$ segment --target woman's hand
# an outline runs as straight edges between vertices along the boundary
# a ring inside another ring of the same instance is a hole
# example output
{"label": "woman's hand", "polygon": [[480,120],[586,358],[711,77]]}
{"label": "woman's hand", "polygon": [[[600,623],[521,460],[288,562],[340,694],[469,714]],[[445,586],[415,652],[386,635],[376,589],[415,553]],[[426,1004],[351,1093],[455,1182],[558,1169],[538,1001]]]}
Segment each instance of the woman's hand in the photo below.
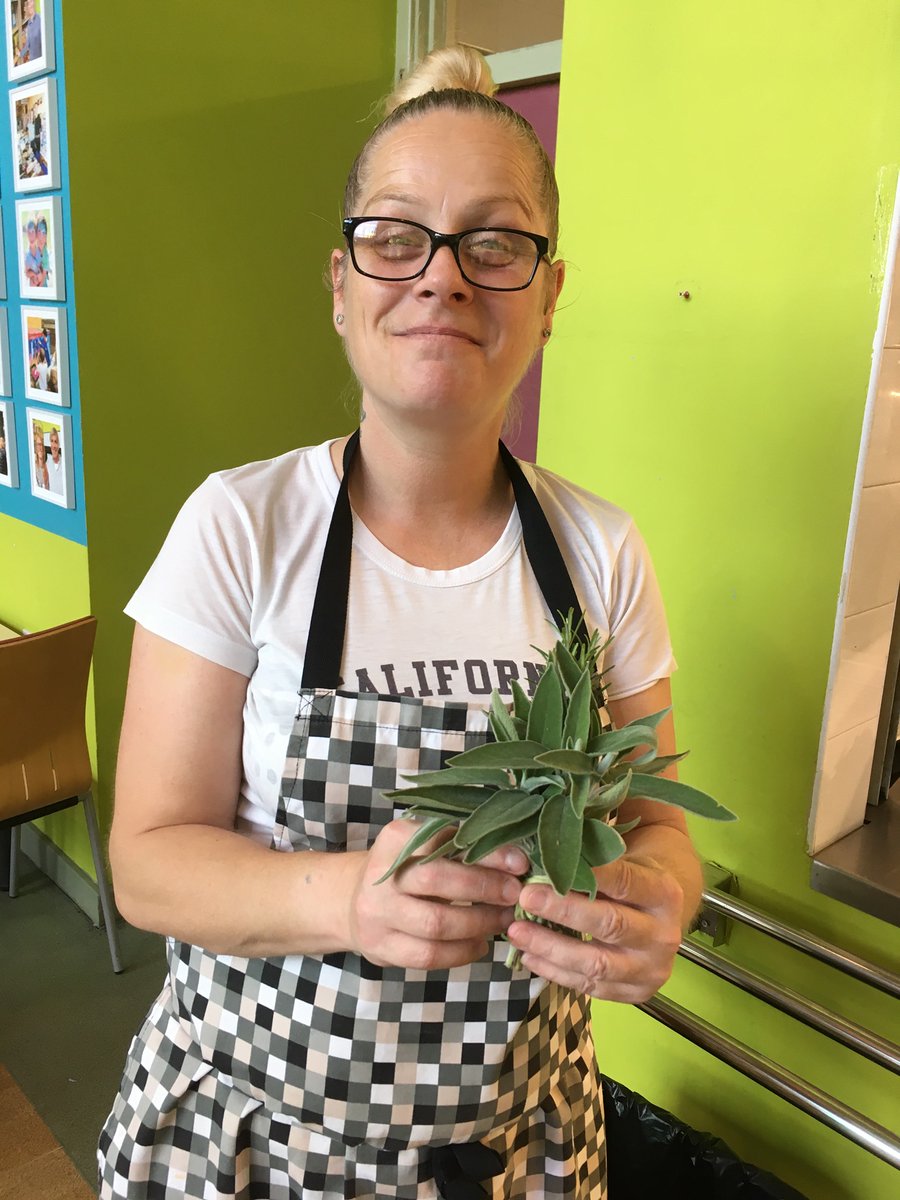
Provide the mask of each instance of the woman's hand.
{"label": "woman's hand", "polygon": [[561,898],[547,885],[529,885],[522,890],[519,903],[526,911],[592,937],[587,943],[526,920],[515,921],[506,932],[510,942],[522,952],[522,966],[549,980],[597,998],[632,1003],[645,1001],[657,992],[670,976],[682,935],[684,892],[676,877],[651,858],[629,853],[606,866],[595,869],[599,892],[595,900],[574,892]]}
{"label": "woman's hand", "polygon": [[[518,877],[528,869],[527,859],[521,851],[512,847],[501,848],[474,866],[442,859],[427,864],[413,858],[382,883],[375,882],[383,876],[418,826],[412,819],[395,820],[381,832],[369,850],[358,855],[358,877],[349,899],[348,928],[351,948],[375,965],[424,970],[443,969],[475,962],[486,955],[490,939],[506,931],[514,917],[514,909],[523,885]],[[439,844],[438,838],[424,847],[420,859]]]}

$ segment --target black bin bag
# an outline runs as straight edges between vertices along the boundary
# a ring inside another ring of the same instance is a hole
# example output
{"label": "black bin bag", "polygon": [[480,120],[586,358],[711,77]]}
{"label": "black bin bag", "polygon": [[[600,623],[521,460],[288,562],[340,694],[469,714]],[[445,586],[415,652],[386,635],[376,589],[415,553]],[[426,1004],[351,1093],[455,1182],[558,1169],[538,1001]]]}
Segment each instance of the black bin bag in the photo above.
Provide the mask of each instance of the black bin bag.
{"label": "black bin bag", "polygon": [[708,1133],[699,1132],[618,1082],[603,1076],[603,1084],[608,1162],[609,1200],[728,1200],[809,1200],[805,1196],[770,1173],[739,1159],[724,1141]]}

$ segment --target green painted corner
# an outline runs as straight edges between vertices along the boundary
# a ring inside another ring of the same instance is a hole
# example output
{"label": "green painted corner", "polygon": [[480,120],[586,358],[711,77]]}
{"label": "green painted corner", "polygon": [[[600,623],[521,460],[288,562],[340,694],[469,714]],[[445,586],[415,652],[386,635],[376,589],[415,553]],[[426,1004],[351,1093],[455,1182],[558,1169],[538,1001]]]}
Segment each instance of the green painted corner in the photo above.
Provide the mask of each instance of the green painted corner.
{"label": "green painted corner", "polygon": [[[0,543],[3,547],[3,578],[0,622],[18,631],[34,632],[80,618],[92,612],[87,549],[77,543],[0,513]],[[46,817],[38,824],[72,860],[94,877],[88,837],[80,807]],[[95,768],[96,730],[93,678],[88,687],[86,722],[88,741]]]}
{"label": "green painted corner", "polygon": [[[893,0],[868,0],[856,6],[762,3],[742,13],[702,0],[669,6],[567,2],[557,154],[561,196],[561,251],[569,268],[551,343],[544,355],[539,460],[632,511],[651,548],[666,600],[679,669],[673,681],[679,745],[692,751],[682,776],[716,795],[741,817],[735,825],[691,824],[700,853],[735,872],[746,900],[879,962],[896,960],[897,930],[810,891],[806,836],[843,558],[900,147],[900,12]],[[691,1122],[726,1136],[740,1152],[817,1198],[888,1195],[887,1168],[636,1012],[604,1004],[597,1018],[601,1066]],[[729,990],[684,964],[666,992],[798,1072],[894,1128],[900,1112],[876,1070]],[[890,1019],[882,1001],[759,939],[737,934],[738,961],[781,979],[887,1034]]]}

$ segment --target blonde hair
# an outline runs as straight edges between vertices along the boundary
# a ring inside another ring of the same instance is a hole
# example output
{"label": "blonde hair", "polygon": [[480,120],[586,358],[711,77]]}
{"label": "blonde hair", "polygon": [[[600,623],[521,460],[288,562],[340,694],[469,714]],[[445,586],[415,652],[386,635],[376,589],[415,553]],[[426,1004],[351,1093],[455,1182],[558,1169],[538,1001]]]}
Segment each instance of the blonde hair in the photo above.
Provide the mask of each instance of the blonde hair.
{"label": "blonde hair", "polygon": [[401,105],[429,91],[456,89],[493,96],[497,89],[486,61],[480,53],[464,46],[450,46],[430,52],[409,74],[401,78],[383,104],[384,115],[388,116]]}
{"label": "blonde hair", "polygon": [[550,256],[555,254],[558,235],[559,196],[553,166],[534,130],[527,120],[494,96],[496,89],[487,62],[479,52],[467,46],[453,46],[430,52],[409,74],[400,80],[383,105],[385,116],[360,151],[351,169],[344,192],[343,217],[354,216],[370,156],[382,138],[402,122],[433,111],[443,110],[483,113],[507,129],[522,142],[534,163],[537,194],[547,218]]}

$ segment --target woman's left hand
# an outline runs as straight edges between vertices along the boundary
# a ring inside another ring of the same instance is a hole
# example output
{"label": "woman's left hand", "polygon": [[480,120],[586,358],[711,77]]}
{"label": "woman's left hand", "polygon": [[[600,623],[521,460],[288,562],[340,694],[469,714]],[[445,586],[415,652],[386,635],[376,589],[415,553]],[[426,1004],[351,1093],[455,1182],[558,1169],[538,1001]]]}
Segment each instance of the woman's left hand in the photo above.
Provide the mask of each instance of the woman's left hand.
{"label": "woman's left hand", "polygon": [[677,879],[652,858],[629,853],[594,872],[599,886],[594,901],[578,892],[559,897],[549,885],[528,885],[518,899],[523,910],[591,937],[586,942],[526,920],[515,921],[507,931],[508,940],[522,952],[522,966],[551,981],[597,998],[630,1003],[642,1002],[654,995],[670,976],[682,935],[684,892]]}

